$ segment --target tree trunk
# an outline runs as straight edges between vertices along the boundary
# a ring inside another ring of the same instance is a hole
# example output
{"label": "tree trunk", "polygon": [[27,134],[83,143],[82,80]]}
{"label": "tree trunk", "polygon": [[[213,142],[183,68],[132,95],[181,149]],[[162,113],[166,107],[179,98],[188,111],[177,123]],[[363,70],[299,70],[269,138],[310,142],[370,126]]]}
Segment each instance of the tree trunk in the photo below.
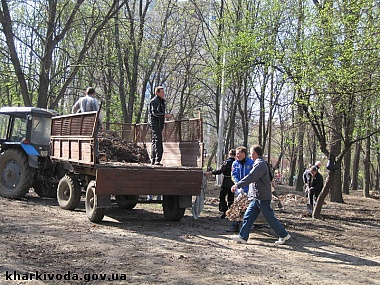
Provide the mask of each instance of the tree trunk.
{"label": "tree trunk", "polygon": [[[299,119],[296,120],[299,120],[297,123],[298,125],[298,145],[297,149],[298,155],[298,172],[296,186],[296,191],[302,192],[303,190],[304,183],[303,179],[304,165],[304,158],[303,160],[304,154],[304,150],[303,152],[304,146],[304,139],[305,129],[303,125]],[[301,118],[303,117],[303,111],[302,106],[298,106],[298,114],[297,118]]]}
{"label": "tree trunk", "polygon": [[370,164],[371,166],[370,153],[371,139],[369,136],[366,140],[365,158],[364,161],[364,189],[363,193],[364,197],[369,197],[370,185],[371,180],[370,175]]}
{"label": "tree trunk", "polygon": [[380,188],[380,184],[379,186],[380,183],[379,180],[380,172],[379,174],[380,170],[380,155],[379,150],[376,157],[377,157],[377,165],[375,173],[376,177],[375,189],[377,192]]}
{"label": "tree trunk", "polygon": [[345,194],[349,194],[350,182],[350,178],[351,160],[351,147],[350,149],[346,154],[344,158],[344,163],[343,186],[343,193]]}
{"label": "tree trunk", "polygon": [[212,147],[211,153],[208,159],[207,164],[207,168],[211,167],[212,161],[214,158],[216,154],[217,150],[217,142],[215,142]]}
{"label": "tree trunk", "polygon": [[58,42],[54,37],[55,33],[54,34],[57,9],[57,1],[47,1],[48,5],[48,16],[47,22],[45,42],[43,50],[43,55],[41,59],[39,75],[38,99],[37,103],[37,107],[46,108],[48,99],[48,91],[50,83],[50,78],[51,70],[53,59],[53,52]]}
{"label": "tree trunk", "polygon": [[355,147],[354,159],[352,169],[353,167],[352,182],[352,190],[358,190],[359,186],[358,188],[359,170],[360,160],[361,154],[360,156],[361,148],[361,141],[357,141]]}
{"label": "tree trunk", "polygon": [[[333,110],[334,116],[332,117],[332,121],[331,125],[332,127],[330,141],[330,153],[336,156],[341,153],[342,148],[341,143],[342,145],[342,139],[341,135],[342,131],[342,116],[339,109],[340,103],[341,98],[338,96],[332,99]],[[343,203],[342,189],[341,168],[339,167],[334,176],[334,179],[331,179],[330,197],[330,201],[333,202]]]}
{"label": "tree trunk", "polygon": [[316,136],[313,132],[312,139],[312,144],[311,159],[311,163],[312,165],[316,163],[315,162],[319,159],[317,159],[317,141]]}
{"label": "tree trunk", "polygon": [[2,29],[6,39],[6,43],[8,47],[15,74],[17,78],[18,82],[20,86],[20,90],[23,98],[24,106],[32,106],[32,103],[29,97],[27,84],[24,73],[21,66],[17,51],[16,46],[14,42],[14,35],[12,27],[12,22],[8,6],[8,1],[3,0],[1,1],[2,5],[3,11],[0,10],[0,22],[3,29]]}
{"label": "tree trunk", "polygon": [[235,144],[234,146],[235,140],[235,134],[234,129],[235,131],[236,114],[237,108],[236,104],[231,104],[234,106],[231,111],[230,116],[228,127],[228,129],[226,141],[226,149],[225,153],[228,153],[229,149],[235,148]]}
{"label": "tree trunk", "polygon": [[339,168],[334,176],[334,178],[332,182],[331,180],[330,197],[330,201],[333,202],[343,203],[342,188],[341,169]]}
{"label": "tree trunk", "polygon": [[265,135],[265,107],[266,91],[266,87],[268,83],[269,76],[268,75],[268,67],[265,67],[263,73],[263,83],[260,89],[259,100],[259,129],[258,140],[260,145],[264,147],[265,141],[264,143]]}
{"label": "tree trunk", "polygon": [[111,116],[110,112],[110,108],[111,92],[110,91],[112,87],[112,72],[109,68],[108,70],[104,72],[103,77],[103,91],[105,95],[105,103],[106,104],[102,105],[102,111],[105,115],[105,122],[106,129],[109,129],[110,123],[110,118]]}
{"label": "tree trunk", "polygon": [[336,173],[335,171],[329,171],[325,181],[324,186],[322,190],[317,199],[316,204],[313,210],[312,217],[315,219],[320,219],[321,217],[321,211],[323,203],[328,194]]}
{"label": "tree trunk", "polygon": [[291,160],[290,162],[290,166],[289,181],[289,186],[293,186],[294,184],[294,177],[296,173],[297,156],[295,155],[294,155]]}
{"label": "tree trunk", "polygon": [[125,73],[123,67],[123,59],[121,51],[122,51],[120,41],[119,17],[119,13],[118,12],[115,16],[115,44],[117,57],[118,67],[118,71],[120,80],[119,85],[119,94],[121,109],[123,117],[123,122],[127,122],[127,113],[125,95]]}

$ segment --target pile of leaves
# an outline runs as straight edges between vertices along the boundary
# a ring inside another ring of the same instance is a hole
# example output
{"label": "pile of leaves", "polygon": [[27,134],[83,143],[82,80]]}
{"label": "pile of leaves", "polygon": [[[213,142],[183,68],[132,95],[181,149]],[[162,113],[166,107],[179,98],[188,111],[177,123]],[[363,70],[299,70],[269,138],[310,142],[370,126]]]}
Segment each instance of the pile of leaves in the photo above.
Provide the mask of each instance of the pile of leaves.
{"label": "pile of leaves", "polygon": [[250,202],[245,194],[240,194],[235,200],[233,204],[231,206],[229,210],[227,210],[226,215],[227,219],[231,221],[241,221],[243,218],[245,211],[250,203]]}
{"label": "pile of leaves", "polygon": [[146,147],[142,147],[133,142],[123,140],[120,135],[116,131],[107,131],[100,133],[98,137],[99,147],[99,158],[101,162],[121,162],[142,163],[150,162],[148,153]]}
{"label": "pile of leaves", "polygon": [[[245,194],[239,194],[230,208],[226,213],[226,217],[231,221],[241,221],[247,208],[251,201],[249,201],[247,195]],[[276,208],[281,208],[283,207],[281,202],[279,198],[272,193],[272,197],[271,206],[273,209]],[[261,213],[260,215],[255,222],[256,223],[260,223],[264,221],[264,218]]]}

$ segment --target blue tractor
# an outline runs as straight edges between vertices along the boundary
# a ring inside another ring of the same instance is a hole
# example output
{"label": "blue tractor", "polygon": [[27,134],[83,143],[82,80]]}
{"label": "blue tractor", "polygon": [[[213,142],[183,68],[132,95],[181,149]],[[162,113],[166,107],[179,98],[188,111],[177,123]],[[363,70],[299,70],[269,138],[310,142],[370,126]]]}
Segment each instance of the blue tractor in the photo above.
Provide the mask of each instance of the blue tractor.
{"label": "blue tractor", "polygon": [[23,198],[32,186],[35,192],[40,196],[45,197],[56,197],[59,177],[65,175],[50,159],[50,138],[52,117],[58,114],[55,111],[46,109],[31,107],[2,107],[0,113],[0,195],[9,198]]}

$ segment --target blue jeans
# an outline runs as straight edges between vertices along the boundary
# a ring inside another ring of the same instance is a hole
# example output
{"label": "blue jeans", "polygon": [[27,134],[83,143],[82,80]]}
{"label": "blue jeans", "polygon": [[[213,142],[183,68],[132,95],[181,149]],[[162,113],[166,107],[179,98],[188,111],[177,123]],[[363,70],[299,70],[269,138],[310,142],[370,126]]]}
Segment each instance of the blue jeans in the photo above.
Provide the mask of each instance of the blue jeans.
{"label": "blue jeans", "polygon": [[242,239],[248,240],[251,229],[253,224],[261,211],[266,221],[272,229],[278,236],[282,238],[288,235],[288,233],[282,225],[275,216],[273,210],[270,205],[272,201],[268,200],[253,200],[249,205],[244,215],[243,224],[239,234]]}

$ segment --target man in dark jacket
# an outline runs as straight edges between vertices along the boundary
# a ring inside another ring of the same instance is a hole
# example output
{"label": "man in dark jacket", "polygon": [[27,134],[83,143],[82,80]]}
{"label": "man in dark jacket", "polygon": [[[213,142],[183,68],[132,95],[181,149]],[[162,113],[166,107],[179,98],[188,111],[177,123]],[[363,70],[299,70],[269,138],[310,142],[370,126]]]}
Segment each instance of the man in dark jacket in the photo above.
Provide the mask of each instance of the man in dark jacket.
{"label": "man in dark jacket", "polygon": [[[231,170],[232,164],[235,160],[236,152],[233,148],[229,152],[229,156],[222,164],[218,170],[206,172],[207,176],[212,174],[217,175],[223,174],[223,180],[222,185],[220,190],[219,201],[219,211],[222,212],[221,219],[225,218],[226,212],[234,202],[234,193],[230,190],[234,183],[231,179]],[[227,201],[225,200],[227,195]]]}
{"label": "man in dark jacket", "polygon": [[165,118],[173,118],[173,114],[166,114],[166,102],[164,98],[164,89],[161,85],[155,88],[155,96],[151,99],[150,104],[150,121],[152,133],[152,141],[151,160],[151,164],[158,165],[162,166],[161,162],[163,154],[163,148],[162,133],[164,126],[165,122]]}
{"label": "man in dark jacket", "polygon": [[314,206],[314,201],[316,201],[323,187],[323,178],[321,174],[320,174],[318,170],[318,166],[315,165],[310,168],[310,172],[311,176],[309,182],[309,201],[311,209],[312,210]]}

